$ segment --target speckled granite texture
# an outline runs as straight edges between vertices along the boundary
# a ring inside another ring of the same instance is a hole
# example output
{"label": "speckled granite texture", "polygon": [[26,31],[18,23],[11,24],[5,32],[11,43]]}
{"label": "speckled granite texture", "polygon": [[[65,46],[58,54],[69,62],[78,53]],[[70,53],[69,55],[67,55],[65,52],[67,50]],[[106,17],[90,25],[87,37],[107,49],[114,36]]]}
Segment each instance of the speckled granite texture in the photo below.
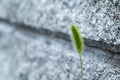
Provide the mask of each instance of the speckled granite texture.
{"label": "speckled granite texture", "polygon": [[69,37],[69,27],[71,23],[75,23],[81,32],[85,42],[85,46],[82,57],[83,61],[83,68],[84,76],[85,80],[120,80],[120,0],[0,0],[0,80],[81,80],[79,57],[73,49]]}
{"label": "speckled granite texture", "polygon": [[[12,25],[0,22],[0,70],[0,80],[81,80],[80,74],[79,57],[76,53],[71,46],[70,42],[65,41],[57,38],[44,35],[38,33],[33,30],[23,29],[19,27]],[[91,48],[86,46],[83,52],[83,67],[85,80],[119,80],[120,78],[120,65],[119,63],[120,59],[120,55],[118,54],[112,53],[105,51],[99,50],[101,49]]]}
{"label": "speckled granite texture", "polygon": [[53,32],[59,32],[64,33],[68,35],[69,31],[69,27],[71,23],[75,23],[78,26],[82,33],[82,35],[86,40],[87,45],[93,46],[109,50],[116,52],[120,52],[120,0],[48,0],[24,0],[1,0],[0,3],[1,4],[0,9],[4,14],[0,14],[0,17],[4,19],[6,19],[10,21],[18,24],[22,24],[33,27],[34,28],[38,30],[45,29],[46,29]]}

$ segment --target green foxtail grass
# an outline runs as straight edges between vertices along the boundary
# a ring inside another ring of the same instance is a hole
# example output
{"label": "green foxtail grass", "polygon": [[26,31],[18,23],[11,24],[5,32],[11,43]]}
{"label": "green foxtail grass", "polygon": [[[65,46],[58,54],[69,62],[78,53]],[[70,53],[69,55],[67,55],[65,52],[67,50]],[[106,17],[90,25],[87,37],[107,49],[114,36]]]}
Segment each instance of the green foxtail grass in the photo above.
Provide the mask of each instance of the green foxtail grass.
{"label": "green foxtail grass", "polygon": [[70,27],[70,31],[71,33],[70,34],[73,45],[76,51],[79,55],[80,59],[80,66],[81,70],[82,80],[84,80],[83,75],[82,62],[82,56],[83,44],[83,40],[80,34],[80,33],[77,28],[73,23]]}

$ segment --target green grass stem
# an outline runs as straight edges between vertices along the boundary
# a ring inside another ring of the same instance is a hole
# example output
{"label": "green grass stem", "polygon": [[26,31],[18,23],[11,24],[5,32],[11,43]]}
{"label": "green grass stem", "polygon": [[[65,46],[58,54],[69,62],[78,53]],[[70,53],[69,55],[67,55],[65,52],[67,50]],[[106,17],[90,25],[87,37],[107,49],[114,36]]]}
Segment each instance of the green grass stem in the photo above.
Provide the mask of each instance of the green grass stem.
{"label": "green grass stem", "polygon": [[82,78],[82,80],[84,80],[83,74],[82,61],[82,56],[83,44],[83,40],[80,34],[80,33],[77,28],[73,23],[70,28],[71,34],[70,34],[73,45],[75,48],[75,49],[79,55],[80,59],[80,66]]}

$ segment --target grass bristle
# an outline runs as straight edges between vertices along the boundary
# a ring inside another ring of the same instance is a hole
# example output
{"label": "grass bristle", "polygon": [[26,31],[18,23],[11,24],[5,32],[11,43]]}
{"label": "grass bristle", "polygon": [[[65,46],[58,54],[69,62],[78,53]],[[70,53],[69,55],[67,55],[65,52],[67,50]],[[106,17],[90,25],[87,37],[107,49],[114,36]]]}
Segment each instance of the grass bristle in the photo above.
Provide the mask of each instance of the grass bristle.
{"label": "grass bristle", "polygon": [[70,28],[71,34],[71,39],[74,46],[76,50],[79,54],[81,54],[83,47],[83,41],[81,36],[77,28],[73,23]]}

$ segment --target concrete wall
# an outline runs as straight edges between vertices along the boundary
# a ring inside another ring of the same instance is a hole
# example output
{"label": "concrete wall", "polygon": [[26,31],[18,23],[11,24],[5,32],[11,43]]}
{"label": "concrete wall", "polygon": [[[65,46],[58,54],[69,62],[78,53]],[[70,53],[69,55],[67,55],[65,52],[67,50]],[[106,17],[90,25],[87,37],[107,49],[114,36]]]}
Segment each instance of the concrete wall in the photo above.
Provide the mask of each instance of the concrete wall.
{"label": "concrete wall", "polygon": [[75,23],[81,32],[83,38],[85,42],[85,47],[83,53],[83,64],[84,78],[87,80],[119,80],[120,78],[120,48],[120,0],[80,0],[78,1],[72,0],[18,0],[0,0],[0,66],[0,80],[81,80],[80,70],[79,57],[73,49],[69,37],[69,27],[71,23]]}

